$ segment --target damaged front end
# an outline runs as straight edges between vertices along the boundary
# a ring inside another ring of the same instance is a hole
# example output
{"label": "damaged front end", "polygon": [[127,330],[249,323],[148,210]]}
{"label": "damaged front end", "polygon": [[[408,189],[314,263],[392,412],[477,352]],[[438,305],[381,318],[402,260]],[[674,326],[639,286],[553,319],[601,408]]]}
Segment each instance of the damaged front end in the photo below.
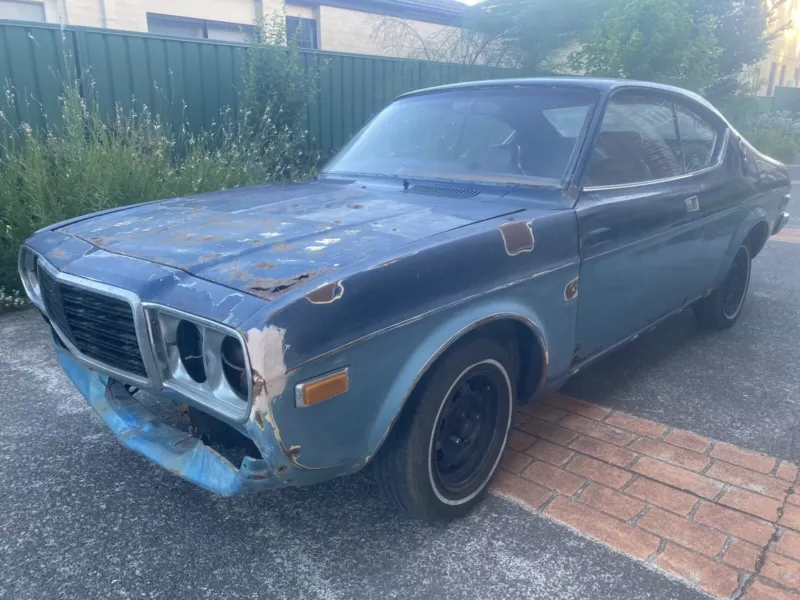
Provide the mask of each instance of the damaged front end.
{"label": "damaged front end", "polygon": [[[286,383],[281,330],[268,327],[245,334],[233,326],[154,302],[143,301],[137,293],[58,270],[41,255],[25,247],[19,261],[28,294],[52,328],[57,356],[70,379],[121,443],[177,475],[213,493],[224,495],[314,483],[334,474],[299,469],[282,446],[277,427],[272,426],[271,402],[282,393]],[[198,293],[196,289],[209,283],[182,283],[185,294]],[[209,296],[209,287],[201,293]]]}

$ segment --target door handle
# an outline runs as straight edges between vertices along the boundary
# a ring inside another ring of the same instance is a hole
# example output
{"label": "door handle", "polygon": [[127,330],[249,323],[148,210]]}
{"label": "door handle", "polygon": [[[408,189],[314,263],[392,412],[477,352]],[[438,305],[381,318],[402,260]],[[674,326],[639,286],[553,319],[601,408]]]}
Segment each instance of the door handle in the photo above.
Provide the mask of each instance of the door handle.
{"label": "door handle", "polygon": [[693,196],[684,200],[687,212],[694,212],[699,211],[700,206],[699,204],[699,200],[697,196]]}

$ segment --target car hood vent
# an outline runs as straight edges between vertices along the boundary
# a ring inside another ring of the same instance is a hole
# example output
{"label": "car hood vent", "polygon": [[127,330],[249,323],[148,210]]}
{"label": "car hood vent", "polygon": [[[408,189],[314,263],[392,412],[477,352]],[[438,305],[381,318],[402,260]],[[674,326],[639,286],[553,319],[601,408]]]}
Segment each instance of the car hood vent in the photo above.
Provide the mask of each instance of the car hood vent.
{"label": "car hood vent", "polygon": [[407,193],[411,193],[415,194],[441,197],[462,198],[470,198],[479,195],[482,191],[468,188],[459,188],[443,186],[419,185],[414,185],[408,188]]}

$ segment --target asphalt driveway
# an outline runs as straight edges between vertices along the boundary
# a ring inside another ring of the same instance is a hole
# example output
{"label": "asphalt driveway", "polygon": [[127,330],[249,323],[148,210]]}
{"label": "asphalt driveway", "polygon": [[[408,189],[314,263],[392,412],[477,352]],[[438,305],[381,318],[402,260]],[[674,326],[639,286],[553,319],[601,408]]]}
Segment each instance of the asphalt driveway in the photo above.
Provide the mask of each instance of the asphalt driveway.
{"label": "asphalt driveway", "polygon": [[749,295],[740,322],[728,332],[700,331],[689,311],[677,315],[657,329],[589,367],[571,380],[563,391],[575,396],[643,417],[793,461],[800,461],[800,359],[800,244],[772,240],[754,261]]}
{"label": "asphalt driveway", "polygon": [[[384,503],[367,473],[313,487],[231,499],[217,498],[177,479],[119,446],[57,368],[46,328],[35,311],[0,316],[0,598],[394,598],[691,599],[704,597],[700,592],[494,495],[473,516],[448,527],[433,527],[407,521]],[[798,364],[800,244],[771,242],[755,263],[750,297],[741,324],[725,334],[698,331],[686,313],[576,376],[567,392],[622,410],[793,460],[800,459],[800,446],[794,434],[798,418]]]}

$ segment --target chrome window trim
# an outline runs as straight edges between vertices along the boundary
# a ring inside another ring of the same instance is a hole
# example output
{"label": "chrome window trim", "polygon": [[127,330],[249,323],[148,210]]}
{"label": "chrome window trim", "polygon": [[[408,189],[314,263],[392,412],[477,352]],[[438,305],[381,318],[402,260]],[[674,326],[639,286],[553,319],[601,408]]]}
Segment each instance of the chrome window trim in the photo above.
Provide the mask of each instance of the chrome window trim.
{"label": "chrome window trim", "polygon": [[[229,326],[161,304],[150,302],[142,302],[144,313],[149,322],[148,330],[150,346],[153,350],[153,355],[163,387],[173,390],[193,400],[216,414],[221,415],[236,423],[245,423],[249,417],[252,408],[253,392],[253,375],[247,342],[241,332]],[[150,315],[154,312],[163,312],[182,319],[208,327],[235,338],[241,343],[244,351],[245,367],[248,374],[248,393],[242,414],[234,413],[221,409],[221,405],[215,402],[216,396],[210,395],[211,399],[201,390],[193,388],[175,379],[170,375],[168,365],[159,355],[157,349],[157,341],[153,334],[154,328],[160,326],[150,320]]]}
{"label": "chrome window trim", "polygon": [[295,406],[298,408],[308,408],[309,405],[306,405],[303,400],[304,391],[306,386],[327,378],[344,373],[348,378],[348,387],[345,391],[330,397],[330,398],[349,392],[349,366],[326,373],[304,381],[295,385]]}
{"label": "chrome window trim", "polygon": [[[50,318],[50,324],[64,345],[73,355],[80,362],[93,369],[110,375],[123,382],[158,390],[161,386],[156,364],[150,342],[150,337],[144,312],[142,302],[135,293],[103,283],[69,274],[58,270],[39,254],[28,249],[37,255],[38,265],[57,281],[104,295],[127,302],[131,307],[140,354],[148,376],[145,378],[114,367],[85,355],[76,347]],[[42,308],[44,314],[47,314],[46,308]]]}
{"label": "chrome window trim", "polygon": [[700,170],[672,177],[631,183],[601,186],[588,186],[583,188],[582,192],[592,192],[634,188],[638,187],[661,184],[686,179],[707,173],[716,169],[723,165],[727,154],[730,136],[730,129],[726,128],[722,140],[721,149],[716,163]]}

